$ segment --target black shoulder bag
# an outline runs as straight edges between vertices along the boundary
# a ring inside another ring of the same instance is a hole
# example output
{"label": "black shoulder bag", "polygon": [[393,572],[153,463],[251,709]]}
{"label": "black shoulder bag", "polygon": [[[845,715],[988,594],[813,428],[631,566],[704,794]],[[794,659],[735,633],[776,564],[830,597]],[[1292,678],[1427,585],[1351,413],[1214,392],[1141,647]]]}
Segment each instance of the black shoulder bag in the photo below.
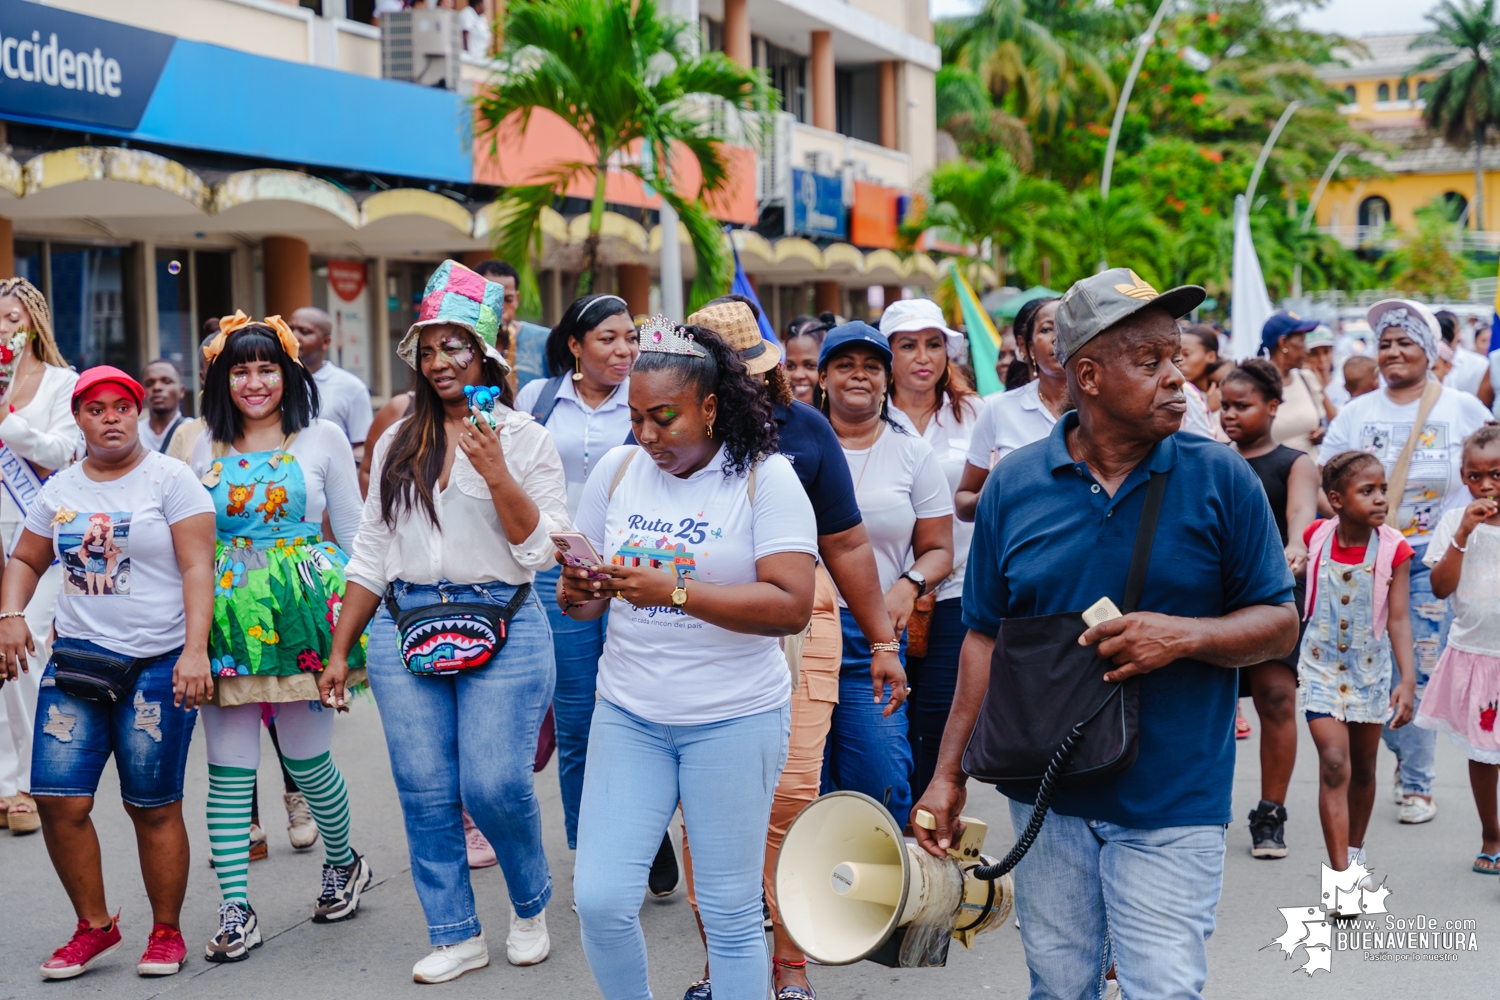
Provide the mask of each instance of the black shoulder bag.
{"label": "black shoulder bag", "polygon": [[[985,783],[1040,781],[1032,816],[1011,851],[999,864],[974,869],[977,878],[994,880],[1014,868],[1040,833],[1055,787],[1101,780],[1122,773],[1134,764],[1138,751],[1139,677],[1118,684],[1102,680],[1108,668],[1093,646],[1080,646],[1077,641],[1086,629],[1081,610],[1026,618],[1007,618],[1002,624],[992,656],[989,685],[975,728],[962,758],[965,773]],[[1169,472],[1150,475],[1120,608],[1125,615],[1138,610]]]}

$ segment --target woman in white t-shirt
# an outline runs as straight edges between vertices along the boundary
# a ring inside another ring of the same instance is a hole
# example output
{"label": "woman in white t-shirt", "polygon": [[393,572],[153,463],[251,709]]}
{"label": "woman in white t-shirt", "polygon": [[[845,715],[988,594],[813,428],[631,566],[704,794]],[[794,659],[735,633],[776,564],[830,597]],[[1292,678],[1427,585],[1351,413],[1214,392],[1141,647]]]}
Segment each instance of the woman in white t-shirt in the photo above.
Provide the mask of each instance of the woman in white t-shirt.
{"label": "woman in white t-shirt", "polygon": [[605,1000],[649,996],[645,945],[638,917],[651,864],[679,801],[692,842],[698,911],[706,934],[714,991],[724,997],[760,998],[769,992],[768,959],[761,919],[762,872],[772,800],[788,750],[791,688],[787,664],[777,638],[803,631],[812,616],[817,535],[812,507],[790,463],[779,453],[770,399],[736,353],[717,334],[703,327],[680,328],[660,316],[642,328],[640,356],[632,372],[629,402],[637,446],[615,448],[590,475],[576,525],[604,560],[602,580],[568,567],[557,600],[570,617],[595,618],[610,604],[610,624],[598,675],[599,701],[593,717],[579,824],[574,888],[585,954]]}
{"label": "woman in white t-shirt", "polygon": [[[891,419],[929,444],[953,492],[960,485],[981,403],[962,372],[948,360],[949,346],[961,351],[966,345],[963,335],[947,328],[940,306],[928,299],[905,299],[890,305],[881,317],[881,332],[887,336],[893,356],[889,395]],[[942,582],[931,581],[908,624],[908,643],[921,651],[908,650],[907,669],[910,691],[906,708],[914,766],[911,788],[912,801],[919,799],[932,776],[956,685],[959,653],[967,630],[962,623],[961,601],[965,564],[973,531],[972,522],[953,522],[953,569]]]}
{"label": "woman in white t-shirt", "polygon": [[981,491],[993,467],[1007,455],[1021,447],[1048,436],[1057,419],[1070,407],[1065,371],[1054,355],[1055,319],[1060,298],[1046,298],[1026,303],[1018,313],[1015,326],[1019,349],[1031,370],[1031,381],[1019,388],[987,397],[972,434],[964,468],[954,497],[957,520],[972,523]]}
{"label": "woman in white t-shirt", "polygon": [[[1433,381],[1437,394],[1411,455],[1403,496],[1391,500],[1396,509],[1386,520],[1404,535],[1415,551],[1410,573],[1410,612],[1416,664],[1418,711],[1430,675],[1444,647],[1451,618],[1444,602],[1435,597],[1430,586],[1430,569],[1423,560],[1433,532],[1444,513],[1466,505],[1470,496],[1461,478],[1462,442],[1491,417],[1476,397]],[[1319,462],[1324,464],[1341,452],[1356,450],[1372,453],[1382,460],[1389,476],[1411,433],[1438,354],[1440,327],[1430,310],[1413,300],[1387,299],[1372,305],[1366,314],[1377,341],[1377,362],[1384,386],[1353,399],[1335,416],[1319,448]],[[1386,743],[1398,757],[1402,798],[1401,821],[1409,823],[1428,822],[1436,812],[1432,802],[1436,732],[1415,726],[1384,730]]]}
{"label": "woman in white t-shirt", "polygon": [[[26,506],[52,471],[64,468],[74,460],[81,438],[71,407],[71,394],[78,377],[60,355],[53,336],[50,307],[41,292],[25,278],[0,280],[0,343],[8,352],[11,339],[23,330],[29,335],[7,385],[0,385],[0,545],[10,546],[27,513]],[[48,654],[47,640],[63,578],[60,566],[45,571],[26,610],[36,652],[31,670],[12,683],[0,686],[0,818],[7,815],[13,835],[34,832],[40,824],[29,792],[33,726],[40,676]],[[0,362],[7,363],[5,351],[0,350]]]}
{"label": "woman in white t-shirt", "polygon": [[[137,434],[143,387],[119,369],[98,366],[83,373],[71,400],[88,445],[88,458],[52,476],[33,499],[0,587],[0,680],[10,686],[36,649],[23,611],[41,579],[55,564],[65,579],[56,607],[56,638],[41,687],[32,774],[49,853],[64,881],[78,921],[72,939],[41,966],[43,979],[69,979],[121,944],[120,928],[106,902],[98,837],[90,817],[104,763],[113,755],[124,805],[134,825],[153,925],[137,971],[144,976],[177,973],[187,953],[178,922],[188,877],[189,844],[181,807],[186,760],[199,705],[213,690],[206,647],[212,614],[214,525],[210,496],[184,464],[145,448]],[[100,657],[113,657],[126,678],[116,682],[112,700],[77,675]],[[91,554],[90,538],[102,539]]]}
{"label": "woman in white t-shirt", "polygon": [[[855,493],[873,550],[895,635],[902,636],[917,601],[947,577],[953,569],[952,488],[931,446],[891,417],[887,392],[892,381],[892,353],[885,335],[858,320],[830,330],[820,353],[818,402],[838,437],[855,483]],[[912,801],[909,787],[914,763],[904,706],[871,699],[870,653],[885,644],[870,644],[840,598],[843,650],[839,697],[826,745],[823,790],[855,790],[883,801],[900,827],[905,825]]]}

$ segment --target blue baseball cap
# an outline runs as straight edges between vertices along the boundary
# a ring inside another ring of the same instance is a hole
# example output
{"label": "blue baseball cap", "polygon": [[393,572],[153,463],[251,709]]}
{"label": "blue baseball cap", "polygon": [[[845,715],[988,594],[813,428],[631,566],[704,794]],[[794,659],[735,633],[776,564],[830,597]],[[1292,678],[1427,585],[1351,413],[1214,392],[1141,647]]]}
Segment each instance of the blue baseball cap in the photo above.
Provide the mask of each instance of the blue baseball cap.
{"label": "blue baseball cap", "polygon": [[825,336],[818,359],[818,368],[822,368],[833,354],[852,346],[861,344],[868,345],[889,364],[893,357],[887,337],[874,327],[862,321],[853,321],[833,328]]}
{"label": "blue baseball cap", "polygon": [[1262,349],[1268,353],[1273,349],[1282,337],[1309,333],[1315,330],[1320,324],[1317,319],[1306,319],[1284,310],[1275,313],[1265,322],[1262,332]]}

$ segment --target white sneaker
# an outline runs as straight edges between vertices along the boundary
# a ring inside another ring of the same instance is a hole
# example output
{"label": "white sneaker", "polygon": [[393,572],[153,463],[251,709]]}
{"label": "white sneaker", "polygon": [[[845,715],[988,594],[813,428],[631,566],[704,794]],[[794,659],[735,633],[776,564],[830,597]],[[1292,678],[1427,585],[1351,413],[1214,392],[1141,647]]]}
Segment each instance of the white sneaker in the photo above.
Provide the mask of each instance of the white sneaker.
{"label": "white sneaker", "polygon": [[506,943],[507,959],[512,965],[527,966],[538,964],[546,959],[550,953],[550,938],[547,930],[544,911],[529,919],[519,918],[512,909],[510,930]]}
{"label": "white sneaker", "polygon": [[310,809],[303,794],[299,792],[283,793],[288,819],[288,833],[291,845],[298,850],[305,850],[313,846],[318,838],[318,830],[311,814]]}
{"label": "white sneaker", "polygon": [[482,933],[455,945],[439,947],[413,967],[413,980],[419,983],[436,984],[451,981],[469,971],[485,967],[490,963],[487,946]]}
{"label": "white sneaker", "polygon": [[1404,798],[1399,814],[1399,822],[1406,824],[1419,824],[1429,822],[1435,817],[1437,810],[1435,801],[1429,801],[1417,795],[1409,795]]}

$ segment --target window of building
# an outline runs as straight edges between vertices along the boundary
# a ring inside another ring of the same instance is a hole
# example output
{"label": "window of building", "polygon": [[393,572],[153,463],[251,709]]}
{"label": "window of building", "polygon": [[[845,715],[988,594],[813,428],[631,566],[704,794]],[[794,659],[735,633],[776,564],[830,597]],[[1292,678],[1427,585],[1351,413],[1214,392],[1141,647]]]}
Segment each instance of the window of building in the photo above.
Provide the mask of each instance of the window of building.
{"label": "window of building", "polygon": [[1361,202],[1358,212],[1358,223],[1361,228],[1371,230],[1373,235],[1384,229],[1390,218],[1390,205],[1382,196],[1371,196]]}
{"label": "window of building", "polygon": [[1355,87],[1353,85],[1349,85],[1344,89],[1345,103],[1349,104],[1353,104],[1357,103],[1357,96]]}
{"label": "window of building", "polygon": [[1382,102],[1388,102],[1390,99],[1390,87],[1388,83],[1382,82],[1377,86],[1377,101]]}
{"label": "window of building", "polygon": [[1468,220],[1469,204],[1467,198],[1461,193],[1454,191],[1449,191],[1441,195],[1441,200],[1449,220],[1456,223],[1466,225]]}
{"label": "window of building", "polygon": [[135,321],[133,266],[136,255],[126,247],[73,245],[44,243],[43,289],[52,307],[55,336],[62,356],[79,370],[107,363],[131,372],[139,372],[137,325]]}
{"label": "window of building", "polygon": [[1397,99],[1400,101],[1406,101],[1410,99],[1409,83],[1404,80],[1398,83],[1397,92]]}
{"label": "window of building", "polygon": [[1418,81],[1417,90],[1417,98],[1420,100],[1425,100],[1431,87],[1431,81],[1428,80]]}
{"label": "window of building", "polygon": [[701,23],[700,28],[704,50],[710,52],[724,52],[724,31],[722,22],[714,20],[705,15],[701,17]]}
{"label": "window of building", "polygon": [[781,109],[795,116],[799,122],[811,123],[811,103],[808,92],[809,76],[809,61],[807,57],[757,37],[752,43],[757,59],[758,67],[764,71],[771,85],[779,93]]}
{"label": "window of building", "polygon": [[878,65],[835,69],[836,130],[843,135],[878,144],[880,140],[880,82]]}

